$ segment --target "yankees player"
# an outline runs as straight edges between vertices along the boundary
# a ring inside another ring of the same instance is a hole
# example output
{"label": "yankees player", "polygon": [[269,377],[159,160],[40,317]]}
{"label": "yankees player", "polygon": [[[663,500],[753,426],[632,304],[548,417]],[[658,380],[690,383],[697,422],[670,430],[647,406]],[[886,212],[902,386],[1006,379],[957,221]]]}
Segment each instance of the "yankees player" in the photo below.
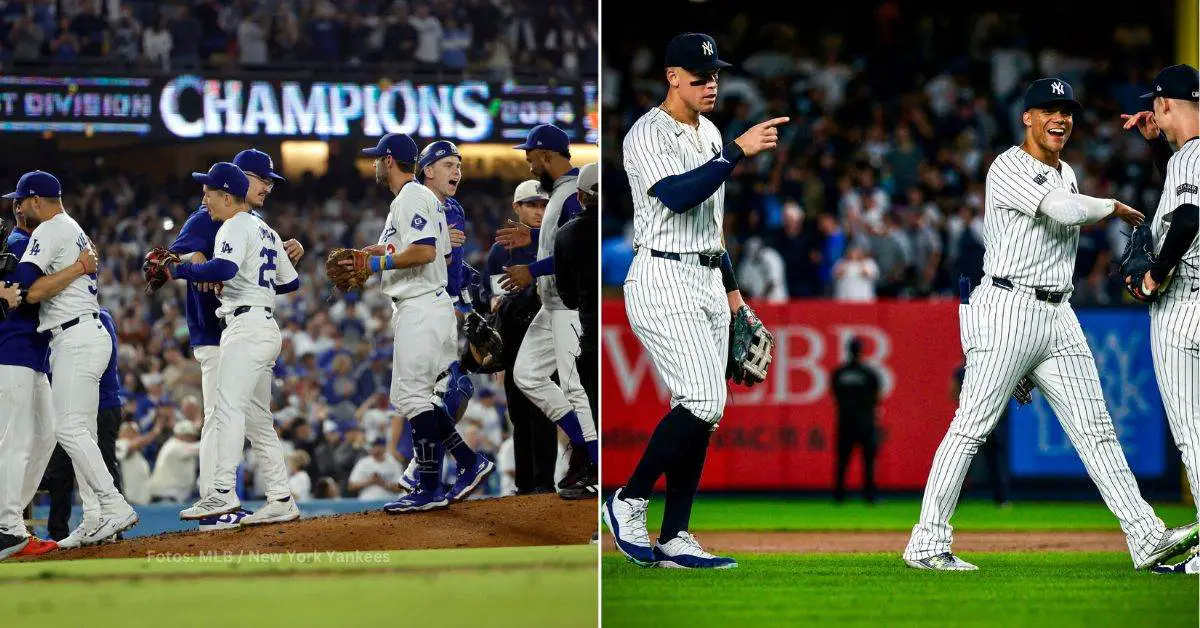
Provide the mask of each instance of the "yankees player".
{"label": "yankees player", "polygon": [[[438,376],[457,355],[456,323],[451,296],[447,292],[447,263],[452,252],[444,210],[436,195],[415,180],[418,154],[415,142],[405,134],[387,134],[376,145],[361,152],[375,158],[376,181],[395,194],[379,243],[365,248],[365,267],[381,274],[380,288],[392,299],[394,342],[391,402],[411,426],[419,469],[416,489],[384,507],[385,512],[394,514],[447,508],[450,502],[440,480],[446,440],[453,438],[454,426],[442,405],[432,401]],[[353,265],[359,260],[345,260]]]}
{"label": "yankees player", "polygon": [[[416,181],[433,192],[445,213],[452,252],[447,261],[447,291],[459,304],[464,287],[464,269],[462,245],[465,240],[465,211],[453,197],[462,178],[461,156],[456,146],[451,141],[440,140],[431,143],[419,154],[415,174]],[[451,502],[463,500],[494,471],[495,465],[484,456],[475,452],[464,442],[454,425],[473,390],[470,380],[462,374],[457,358],[452,360],[441,374],[435,387],[435,404],[442,404],[445,411],[437,413],[437,419],[443,423],[440,429],[448,435],[441,445],[454,457],[457,473],[456,481],[447,497]],[[400,483],[411,492],[418,484],[419,465],[414,455]]]}
{"label": "yankees player", "polygon": [[[23,176],[14,192],[5,197],[19,199],[20,210],[30,225],[36,225],[14,277],[26,291],[25,301],[32,304],[40,303],[38,331],[50,333],[51,396],[56,417],[55,437],[69,455],[74,466],[85,516],[76,536],[83,545],[99,542],[134,527],[140,518],[118,491],[96,443],[100,379],[108,364],[111,351],[111,339],[99,320],[95,249],[87,235],[63,207],[61,185],[53,175],[36,170]],[[42,474],[53,445],[31,455],[37,466],[37,476]]]}
{"label": "yankees player", "polygon": [[[581,383],[575,360],[580,351],[579,340],[582,331],[578,312],[566,308],[557,291],[554,274],[553,246],[558,229],[582,210],[576,195],[578,170],[571,165],[569,140],[565,132],[550,123],[531,128],[525,142],[514,149],[524,150],[532,172],[550,194],[539,232],[537,261],[528,265],[512,265],[505,268],[507,277],[500,283],[505,290],[513,292],[523,289],[535,280],[543,305],[531,323],[519,350],[514,370],[516,384],[567,436],[573,449],[586,449],[591,466],[572,486],[561,489],[560,496],[569,499],[594,497],[598,451],[597,433],[586,392]],[[558,386],[550,379],[556,370],[559,378]]]}
{"label": "yankees player", "polygon": [[[48,338],[38,332],[38,305],[20,304],[19,286],[5,281],[0,291],[10,307],[7,317],[0,321],[0,371],[0,397],[7,401],[0,405],[0,559],[12,556],[37,555],[53,550],[58,546],[52,541],[44,541],[30,535],[25,525],[23,510],[33,497],[54,445],[54,410],[49,381]],[[27,247],[32,228],[21,211],[19,200],[14,203],[15,226],[6,241],[8,254],[0,257],[2,279],[11,280],[19,260]]]}
{"label": "yankees player", "polygon": [[[704,114],[715,109],[719,70],[731,65],[719,59],[715,40],[706,34],[686,33],[675,37],[666,48],[665,76],[669,86],[665,101],[636,120],[623,141],[624,164],[632,191],[635,210],[635,257],[625,283],[626,308],[632,328],[672,394],[671,409],[657,426],[629,481],[606,500],[602,514],[621,551],[636,564],[688,568],[736,568],[736,561],[706,553],[687,530],[711,432],[722,417],[726,399],[726,372],[731,314],[744,304],[722,238],[724,183],[740,160],[777,147],[778,126],[789,120],[779,117],[756,125],[724,147],[721,133]],[[666,474],[667,492],[662,530],[657,543],[651,548],[646,525],[648,499],[659,477]]]}
{"label": "yankees player", "polygon": [[[189,342],[194,356],[201,366],[205,422],[201,436],[201,448],[207,453],[201,456],[199,483],[201,487],[210,486],[216,458],[214,451],[215,440],[204,437],[212,424],[211,419],[217,397],[216,378],[221,332],[221,326],[215,312],[220,305],[217,285],[209,282],[186,281],[185,314],[189,332]],[[274,170],[273,160],[264,152],[250,148],[237,153],[232,162],[250,179],[247,201],[255,215],[262,210],[276,183],[286,180]],[[215,241],[220,222],[212,217],[203,202],[187,219],[169,249],[180,255],[200,253],[205,260],[213,259]],[[202,519],[199,523],[201,531],[237,526],[251,511],[240,509],[234,513]],[[303,246],[294,238],[283,243],[290,262],[295,266],[304,254]],[[276,435],[249,430],[247,436],[256,450],[259,437],[275,439]],[[269,408],[254,406],[257,412],[268,412]],[[266,457],[266,449],[259,452]]]}
{"label": "yankees player", "polygon": [[[1141,279],[1143,293],[1148,294],[1158,292],[1158,300],[1150,306],[1152,349],[1156,374],[1170,427],[1185,466],[1194,504],[1200,506],[1200,387],[1200,238],[1196,237],[1200,229],[1200,114],[1197,103],[1200,98],[1200,85],[1196,69],[1186,65],[1176,65],[1164,69],[1155,79],[1154,90],[1143,96],[1153,109],[1126,117],[1125,129],[1137,126],[1147,140],[1154,142],[1157,155],[1170,156],[1165,164],[1156,159],[1165,184],[1151,223],[1158,263]],[[1155,566],[1155,572],[1200,573],[1200,555],[1173,566]],[[1165,283],[1171,270],[1175,274]]]}
{"label": "yankees player", "polygon": [[[299,276],[282,246],[281,237],[260,218],[251,214],[247,200],[251,181],[239,167],[226,161],[214,164],[207,173],[193,173],[193,178],[204,186],[204,203],[213,219],[223,222],[216,235],[212,260],[183,262],[171,270],[171,276],[191,281],[221,283],[220,304],[215,313],[222,329],[216,369],[216,402],[202,442],[201,466],[211,465],[212,473],[207,484],[201,486],[201,498],[191,507],[180,512],[181,520],[199,520],[237,511],[242,506],[236,491],[236,474],[248,433],[258,460],[265,466],[267,504],[240,522],[247,525],[296,521],[301,516],[289,490],[283,454],[269,409],[273,366],[281,349],[281,333],[273,315],[276,294],[287,294],[299,288]],[[203,442],[204,437],[213,441],[206,447]],[[205,459],[214,456],[215,463]]]}
{"label": "yankees player", "polygon": [[999,155],[989,168],[986,180],[984,279],[960,308],[961,337],[966,359],[966,371],[958,410],[932,462],[918,523],[902,556],[910,568],[957,571],[978,569],[951,553],[951,519],[972,457],[994,428],[1017,382],[1027,375],[1045,395],[1107,505],[1121,523],[1136,568],[1144,569],[1196,545],[1195,525],[1168,530],[1141,496],[1118,440],[1105,404],[1093,356],[1079,323],[1068,301],[1081,225],[1095,223],[1113,215],[1134,226],[1144,219],[1139,212],[1116,200],[1079,195],[1075,173],[1059,156],[1073,128],[1074,114],[1081,109],[1070,85],[1057,77],[1034,80],[1024,95],[1025,141]]}

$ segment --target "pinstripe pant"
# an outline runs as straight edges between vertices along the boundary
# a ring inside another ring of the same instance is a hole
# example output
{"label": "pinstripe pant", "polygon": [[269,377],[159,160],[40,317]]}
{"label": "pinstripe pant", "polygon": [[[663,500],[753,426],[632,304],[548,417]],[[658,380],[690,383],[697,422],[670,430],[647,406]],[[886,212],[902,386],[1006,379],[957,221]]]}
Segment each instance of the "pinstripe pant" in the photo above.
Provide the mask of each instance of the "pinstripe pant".
{"label": "pinstripe pant", "polygon": [[731,314],[719,270],[697,265],[694,254],[684,254],[684,262],[652,257],[649,250],[642,248],[636,256],[625,282],[625,304],[632,329],[647,351],[656,369],[672,394],[671,407],[681,404],[698,418],[715,425],[722,417],[727,396],[726,372]]}
{"label": "pinstripe pant", "polygon": [[1157,380],[1166,411],[1168,423],[1182,458],[1195,505],[1200,511],[1200,413],[1200,300],[1181,300],[1169,292],[1164,299],[1151,306],[1151,324],[1152,352]]}
{"label": "pinstripe pant", "polygon": [[1118,519],[1135,563],[1149,554],[1165,533],[1165,526],[1143,499],[1118,440],[1104,400],[1094,359],[1075,314],[1067,301],[1055,305],[1033,299],[1032,290],[1018,286],[1010,291],[993,285],[986,277],[967,305],[960,306],[961,339],[966,358],[966,373],[958,410],[935,455],[927,482],[919,521],[904,552],[904,559],[921,560],[950,550],[953,529],[948,522],[954,512],[971,459],[994,428],[1019,379],[1028,374],[1047,399],[1108,508]]}

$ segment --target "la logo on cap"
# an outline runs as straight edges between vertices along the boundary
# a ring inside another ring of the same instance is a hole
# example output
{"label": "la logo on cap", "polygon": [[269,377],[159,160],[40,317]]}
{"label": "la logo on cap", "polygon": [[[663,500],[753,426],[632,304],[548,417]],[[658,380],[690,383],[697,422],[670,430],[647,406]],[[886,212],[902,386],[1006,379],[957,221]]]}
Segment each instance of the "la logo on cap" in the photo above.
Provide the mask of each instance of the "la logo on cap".
{"label": "la logo on cap", "polygon": [[1064,95],[1064,87],[1063,83],[1057,81],[1051,84],[1051,89],[1054,94],[1060,95]]}
{"label": "la logo on cap", "polygon": [[712,56],[714,53],[712,44],[708,41],[704,41],[701,46],[702,52],[705,56]]}
{"label": "la logo on cap", "polygon": [[227,182],[222,186],[225,188],[229,188],[229,183]]}

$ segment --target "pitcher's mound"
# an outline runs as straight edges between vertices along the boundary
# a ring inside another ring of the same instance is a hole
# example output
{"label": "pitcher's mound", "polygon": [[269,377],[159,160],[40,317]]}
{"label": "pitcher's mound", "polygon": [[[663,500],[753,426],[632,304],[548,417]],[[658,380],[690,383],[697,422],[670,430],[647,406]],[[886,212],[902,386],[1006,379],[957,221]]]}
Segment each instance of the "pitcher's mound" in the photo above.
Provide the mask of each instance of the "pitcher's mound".
{"label": "pitcher's mound", "polygon": [[551,494],[465,501],[440,511],[392,515],[377,511],[303,519],[297,522],[208,532],[178,532],[50,553],[33,560],[103,558],[140,558],[160,554],[196,555],[208,552],[258,552],[262,553],[467,548],[587,544],[598,527],[598,502],[594,500],[565,501]]}

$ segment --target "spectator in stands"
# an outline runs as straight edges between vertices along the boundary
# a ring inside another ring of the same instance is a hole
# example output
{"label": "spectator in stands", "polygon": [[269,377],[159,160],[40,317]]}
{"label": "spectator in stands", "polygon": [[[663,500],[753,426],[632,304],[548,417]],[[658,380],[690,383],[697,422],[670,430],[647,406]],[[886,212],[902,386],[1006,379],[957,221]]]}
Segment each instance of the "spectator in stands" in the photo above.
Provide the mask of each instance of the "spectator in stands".
{"label": "spectator in stands", "polygon": [[125,64],[132,64],[137,61],[139,54],[139,44],[142,38],[142,25],[133,14],[131,7],[123,5],[119,18],[111,25],[112,35],[112,42],[111,53],[116,59]]}
{"label": "spectator in stands", "polygon": [[820,294],[820,276],[817,269],[823,258],[821,233],[811,219],[806,221],[806,212],[797,202],[790,200],[783,203],[783,229],[774,240],[773,247],[780,255],[783,267],[779,272],[780,277],[786,277],[786,285],[782,296],[792,298],[816,296]]}
{"label": "spectator in stands", "polygon": [[173,434],[166,442],[158,453],[149,485],[151,501],[187,502],[196,488],[198,473],[199,443],[199,432],[195,425],[187,421],[178,421],[174,423]]}
{"label": "spectator in stands", "polygon": [[774,303],[786,301],[788,297],[784,263],[783,259],[778,252],[764,244],[761,238],[756,236],[747,239],[737,271],[738,280],[743,295],[748,298],[759,299]]}
{"label": "spectator in stands", "polygon": [[416,5],[415,14],[409,18],[409,23],[416,32],[417,36],[417,44],[414,57],[418,63],[417,68],[428,71],[439,70],[442,57],[441,51],[443,28],[441,22],[436,16],[432,15],[428,4],[421,2]]}
{"label": "spectator in stands", "polygon": [[393,417],[398,415],[391,409],[387,391],[380,391],[375,393],[361,404],[355,413],[355,419],[364,431],[367,442],[373,442],[379,438],[387,436]]}
{"label": "spectator in stands", "polygon": [[201,58],[201,41],[204,36],[203,25],[184,7],[177,7],[174,17],[167,24],[171,43],[170,50],[171,66],[177,68],[198,68]]}
{"label": "spectator in stands", "polygon": [[81,12],[70,21],[70,30],[76,37],[79,43],[79,54],[84,57],[100,58],[106,54],[109,46],[109,39],[108,26],[103,18],[99,14],[95,3],[89,2],[83,5]]}
{"label": "spectator in stands", "polygon": [[384,50],[395,51],[391,54],[385,55],[385,59],[396,61],[402,60],[406,62],[414,58],[418,42],[418,35],[416,30],[410,22],[410,16],[407,4],[402,2],[394,4],[392,13],[386,21]]}
{"label": "spectator in stands", "polygon": [[308,453],[302,450],[297,450],[287,456],[286,461],[289,476],[288,485],[293,498],[299,502],[305,502],[312,499],[312,481],[309,475],[305,470],[312,462]]}
{"label": "spectator in stands", "polygon": [[9,35],[9,41],[11,45],[13,59],[19,61],[29,61],[38,59],[41,55],[41,48],[46,39],[47,34],[39,24],[34,19],[32,11],[26,11],[13,25]]}
{"label": "spectator in stands", "polygon": [[143,439],[138,432],[137,424],[127,421],[121,426],[115,448],[115,453],[120,465],[123,486],[122,491],[123,495],[130,504],[139,505],[149,504],[151,500],[150,489],[151,469],[142,453]]}
{"label": "spectator in stands", "polygon": [[879,276],[879,269],[874,260],[867,256],[862,248],[856,245],[851,245],[847,250],[846,256],[837,262],[833,268],[834,286],[834,298],[842,301],[861,302],[871,302],[875,300],[875,284]]}
{"label": "spectator in stands", "polygon": [[266,20],[256,16],[248,16],[239,21],[237,28],[237,40],[240,63],[244,66],[267,64],[269,58],[268,53],[268,26]]}
{"label": "spectator in stands", "polygon": [[496,455],[496,464],[500,477],[500,496],[515,495],[517,491],[516,480],[516,467],[512,436],[506,436],[499,449]]}
{"label": "spectator in stands", "polygon": [[319,0],[313,13],[313,17],[305,27],[305,35],[309,45],[309,56],[314,61],[341,59],[341,23],[337,18],[336,9],[326,0]]}
{"label": "spectator in stands", "polygon": [[501,415],[496,404],[496,394],[491,387],[482,387],[468,404],[460,421],[468,421],[472,422],[480,427],[483,439],[488,443],[484,450],[495,455],[503,439],[505,420]]}
{"label": "spectator in stands", "polygon": [[75,60],[79,56],[81,45],[79,39],[71,30],[69,18],[60,18],[58,35],[50,42],[50,48],[52,59],[57,62],[70,62]]}
{"label": "spectator in stands", "polygon": [[351,472],[348,483],[348,492],[357,493],[358,499],[366,501],[382,501],[394,499],[402,489],[399,483],[403,469],[399,462],[386,452],[387,441],[383,438],[377,438],[372,442],[369,455],[359,460]]}
{"label": "spectator in stands", "polygon": [[468,64],[468,53],[472,45],[470,32],[458,22],[457,18],[451,17],[445,21],[445,30],[442,40],[442,67],[447,70],[454,71],[464,71]]}
{"label": "spectator in stands", "polygon": [[288,3],[279,3],[276,8],[276,13],[271,25],[270,46],[269,58],[290,62],[296,60],[301,38],[301,28],[299,19]]}

